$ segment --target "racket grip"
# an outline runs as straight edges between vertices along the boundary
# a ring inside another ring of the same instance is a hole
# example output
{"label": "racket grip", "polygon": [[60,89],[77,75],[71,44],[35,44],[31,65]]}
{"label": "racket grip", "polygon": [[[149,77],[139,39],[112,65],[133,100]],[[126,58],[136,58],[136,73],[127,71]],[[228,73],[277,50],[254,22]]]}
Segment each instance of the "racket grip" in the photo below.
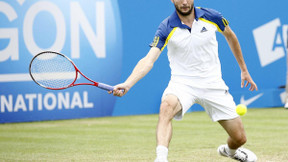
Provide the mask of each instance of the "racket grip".
{"label": "racket grip", "polygon": [[[114,87],[103,83],[98,83],[98,88],[99,88],[109,91],[113,91]],[[124,94],[124,89],[122,89],[121,90]]]}
{"label": "racket grip", "polygon": [[103,83],[98,83],[98,88],[99,88],[109,91],[113,91],[114,87]]}

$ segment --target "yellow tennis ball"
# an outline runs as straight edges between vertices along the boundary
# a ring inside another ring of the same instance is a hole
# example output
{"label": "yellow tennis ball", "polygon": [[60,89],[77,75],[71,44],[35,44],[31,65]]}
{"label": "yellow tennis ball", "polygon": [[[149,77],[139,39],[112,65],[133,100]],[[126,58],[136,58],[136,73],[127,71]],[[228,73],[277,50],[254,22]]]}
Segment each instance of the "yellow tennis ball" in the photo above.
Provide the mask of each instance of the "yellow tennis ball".
{"label": "yellow tennis ball", "polygon": [[247,109],[246,105],[242,104],[240,104],[236,106],[236,111],[238,115],[242,116],[246,114],[247,110]]}

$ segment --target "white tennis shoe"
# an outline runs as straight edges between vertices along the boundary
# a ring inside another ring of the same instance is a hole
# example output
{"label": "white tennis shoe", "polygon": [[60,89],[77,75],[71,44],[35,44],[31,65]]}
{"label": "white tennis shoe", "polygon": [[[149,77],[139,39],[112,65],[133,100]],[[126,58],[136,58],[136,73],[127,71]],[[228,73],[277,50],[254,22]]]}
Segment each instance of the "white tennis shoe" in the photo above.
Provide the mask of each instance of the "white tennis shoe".
{"label": "white tennis shoe", "polygon": [[225,150],[226,145],[220,145],[217,150],[219,154],[225,157],[229,157],[233,159],[237,160],[241,162],[256,162],[257,160],[257,156],[251,151],[242,147],[237,149],[235,154],[232,156],[231,156],[227,153],[226,148]]}
{"label": "white tennis shoe", "polygon": [[154,162],[168,162],[167,158],[156,158]]}
{"label": "white tennis shoe", "polygon": [[284,108],[288,109],[288,103],[287,100],[284,106]]}

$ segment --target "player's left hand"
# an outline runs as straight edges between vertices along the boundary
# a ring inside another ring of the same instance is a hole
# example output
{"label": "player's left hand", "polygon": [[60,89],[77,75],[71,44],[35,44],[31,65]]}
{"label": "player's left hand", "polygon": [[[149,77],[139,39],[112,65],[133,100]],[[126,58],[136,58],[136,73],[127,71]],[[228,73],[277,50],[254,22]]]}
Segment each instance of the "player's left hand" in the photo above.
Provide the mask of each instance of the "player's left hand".
{"label": "player's left hand", "polygon": [[[245,84],[245,88],[246,87],[250,84],[249,90],[252,91],[256,90],[257,92],[258,88],[256,84],[253,80],[248,71],[246,72],[241,72],[241,88],[243,88]],[[246,85],[245,83],[246,80]]]}

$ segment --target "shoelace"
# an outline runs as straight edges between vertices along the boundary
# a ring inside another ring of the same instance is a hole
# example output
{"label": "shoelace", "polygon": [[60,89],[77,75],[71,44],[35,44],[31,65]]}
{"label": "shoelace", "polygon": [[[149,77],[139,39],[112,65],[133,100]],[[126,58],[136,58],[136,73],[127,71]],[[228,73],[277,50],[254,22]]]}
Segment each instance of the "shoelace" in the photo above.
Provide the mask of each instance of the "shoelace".
{"label": "shoelace", "polygon": [[238,149],[236,153],[233,158],[236,160],[238,160],[242,162],[245,162],[247,160],[248,156],[244,151]]}

